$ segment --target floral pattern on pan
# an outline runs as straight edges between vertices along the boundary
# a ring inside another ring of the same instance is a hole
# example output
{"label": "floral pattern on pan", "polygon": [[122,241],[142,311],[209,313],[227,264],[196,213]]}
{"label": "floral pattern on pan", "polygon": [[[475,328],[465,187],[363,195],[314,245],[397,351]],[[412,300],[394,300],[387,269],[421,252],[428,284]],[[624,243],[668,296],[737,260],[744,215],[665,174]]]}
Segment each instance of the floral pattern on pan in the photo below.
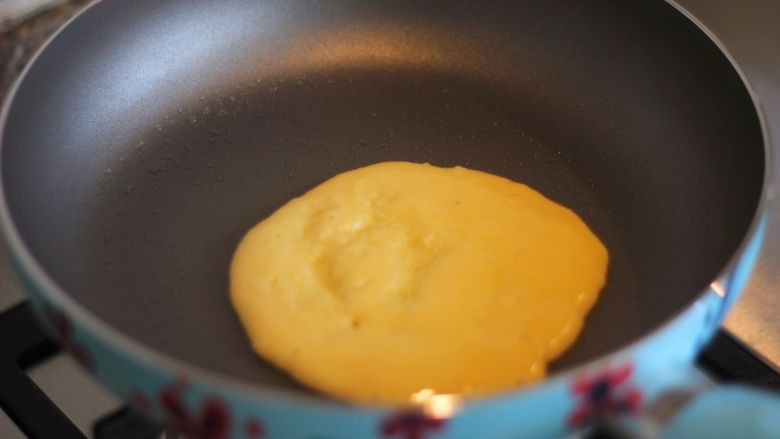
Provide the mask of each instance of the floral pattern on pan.
{"label": "floral pattern on pan", "polygon": [[426,439],[443,430],[446,425],[446,419],[438,418],[428,415],[421,410],[410,409],[393,414],[381,423],[380,430],[382,437],[404,439]]}
{"label": "floral pattern on pan", "polygon": [[43,309],[43,315],[45,319],[54,331],[60,342],[63,349],[70,353],[73,358],[87,370],[94,371],[95,363],[91,355],[86,347],[76,340],[74,333],[74,326],[70,318],[60,310],[49,304],[46,304]]}
{"label": "floral pattern on pan", "polygon": [[575,408],[568,417],[568,424],[573,427],[580,427],[590,425],[599,419],[605,417],[626,414],[638,414],[640,410],[642,401],[642,394],[638,387],[634,386],[631,379],[634,368],[631,362],[616,366],[607,365],[603,370],[575,377],[571,384],[570,389],[577,401]]}
{"label": "floral pattern on pan", "polygon": [[[170,384],[158,390],[156,398],[151,398],[139,390],[133,393],[132,400],[134,406],[144,412],[155,411],[162,412],[165,423],[172,429],[190,437],[205,439],[225,439],[231,437],[231,432],[236,419],[228,403],[219,397],[211,395],[206,396],[192,407],[187,406],[187,395],[189,384],[187,379],[180,377]],[[248,418],[242,424],[244,433],[247,438],[260,438],[264,436],[264,428],[262,423],[254,418]]]}

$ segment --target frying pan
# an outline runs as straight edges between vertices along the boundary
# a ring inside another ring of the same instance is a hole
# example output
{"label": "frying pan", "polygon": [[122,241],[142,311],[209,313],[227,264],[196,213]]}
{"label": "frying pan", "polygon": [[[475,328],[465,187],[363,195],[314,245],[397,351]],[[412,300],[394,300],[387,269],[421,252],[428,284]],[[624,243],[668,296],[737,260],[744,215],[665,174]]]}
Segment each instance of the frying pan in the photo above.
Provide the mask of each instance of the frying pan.
{"label": "frying pan", "polygon": [[[193,435],[302,438],[391,437],[550,437],[587,426],[601,416],[638,412],[668,387],[686,379],[681,372],[717,326],[750,272],[762,238],[767,156],[760,116],[747,86],[725,53],[672,4],[661,1],[498,1],[485,5],[464,1],[443,2],[186,0],[114,0],[95,3],[54,37],[26,71],[2,113],[2,221],[7,247],[36,309],[74,356],[134,407]],[[246,230],[289,200],[339,172],[390,159],[480,169],[523,182],[578,213],[608,247],[611,256],[608,281],[576,344],[551,366],[551,377],[539,385],[466,401],[443,396],[435,413],[428,407],[353,407],[312,392],[253,354],[227,298],[227,272],[232,252]]]}

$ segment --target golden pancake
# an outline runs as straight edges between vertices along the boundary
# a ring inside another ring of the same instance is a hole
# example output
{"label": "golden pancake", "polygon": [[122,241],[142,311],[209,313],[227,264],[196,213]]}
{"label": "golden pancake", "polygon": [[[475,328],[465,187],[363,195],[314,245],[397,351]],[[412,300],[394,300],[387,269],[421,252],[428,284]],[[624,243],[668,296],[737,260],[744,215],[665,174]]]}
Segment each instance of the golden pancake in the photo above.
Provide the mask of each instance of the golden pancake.
{"label": "golden pancake", "polygon": [[557,204],[523,184],[479,171],[402,162],[385,162],[342,173],[288,203],[250,230],[237,248],[230,271],[231,299],[256,352],[312,388],[345,400],[362,403],[403,403],[423,388],[440,393],[484,394],[513,388],[543,378],[547,364],[573,343],[605,282],[608,259],[607,249],[574,212]]}

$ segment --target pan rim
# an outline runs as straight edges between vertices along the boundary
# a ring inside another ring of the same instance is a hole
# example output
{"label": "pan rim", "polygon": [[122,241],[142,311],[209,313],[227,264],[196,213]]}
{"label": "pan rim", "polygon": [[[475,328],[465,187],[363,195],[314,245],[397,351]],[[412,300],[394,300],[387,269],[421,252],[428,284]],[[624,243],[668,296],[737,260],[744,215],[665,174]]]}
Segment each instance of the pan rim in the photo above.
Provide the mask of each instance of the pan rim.
{"label": "pan rim", "polygon": [[[0,110],[0,232],[6,244],[6,249],[19,266],[18,270],[30,277],[34,286],[49,300],[67,314],[74,317],[91,335],[149,367],[169,373],[184,374],[192,381],[257,397],[273,399],[278,402],[302,403],[314,408],[348,407],[352,410],[390,407],[386,405],[353,405],[324,396],[308,395],[230,375],[193,364],[149,346],[117,329],[79,303],[47,273],[26,245],[10,213],[3,181],[2,164],[3,136],[9,113],[20,86],[41,55],[58,36],[76,20],[102,1],[94,0],[71,18],[48,38],[35,53],[11,86]],[[757,93],[746,74],[726,47],[711,30],[675,0],[664,1],[683,15],[713,43],[738,75],[751,100],[760,126],[763,148],[764,170],[761,192],[751,221],[742,239],[729,258],[711,281],[716,281],[733,271],[745,254],[748,247],[762,229],[772,196],[770,187],[773,159],[767,121]],[[608,359],[637,348],[655,338],[674,321],[688,313],[695,304],[710,292],[706,285],[695,297],[641,336],[606,354],[581,364],[552,373],[543,379],[530,385],[466,399],[462,406],[466,408],[531,392],[565,376],[588,370]]]}

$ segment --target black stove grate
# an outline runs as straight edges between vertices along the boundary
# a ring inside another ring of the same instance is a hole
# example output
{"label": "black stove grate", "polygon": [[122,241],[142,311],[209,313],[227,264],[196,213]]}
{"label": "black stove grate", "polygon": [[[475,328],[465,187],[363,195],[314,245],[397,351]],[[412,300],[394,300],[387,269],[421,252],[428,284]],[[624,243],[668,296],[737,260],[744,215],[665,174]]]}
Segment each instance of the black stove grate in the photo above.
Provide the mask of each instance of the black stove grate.
{"label": "black stove grate", "polygon": [[[60,349],[52,338],[37,323],[28,304],[22,303],[0,314],[0,406],[23,433],[32,439],[86,439],[86,437],[49,398],[26,373],[26,369],[53,357]],[[126,407],[97,421],[94,426],[94,438],[99,439],[146,439],[161,437],[162,428],[143,420]]]}
{"label": "black stove grate", "polygon": [[28,305],[22,304],[9,309],[0,316],[0,406],[16,424],[23,433],[32,438],[45,438],[80,439],[85,437],[78,429],[32,380],[26,373],[25,369],[56,354],[59,350],[56,344],[35,322]]}

